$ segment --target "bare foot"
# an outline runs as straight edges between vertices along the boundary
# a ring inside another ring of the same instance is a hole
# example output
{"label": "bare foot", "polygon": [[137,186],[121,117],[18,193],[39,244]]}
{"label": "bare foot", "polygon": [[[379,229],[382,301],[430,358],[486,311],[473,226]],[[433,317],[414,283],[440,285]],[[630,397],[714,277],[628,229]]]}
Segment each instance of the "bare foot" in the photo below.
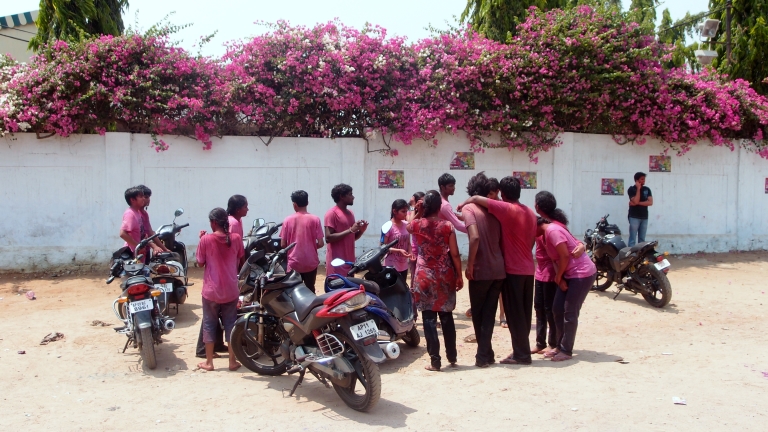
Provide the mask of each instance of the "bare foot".
{"label": "bare foot", "polygon": [[467,316],[465,317],[470,317],[470,318],[472,317],[472,313],[471,308],[467,310],[465,314]]}
{"label": "bare foot", "polygon": [[437,368],[431,365],[427,365],[426,367],[425,365],[425,370],[430,371],[439,372],[440,370],[440,368]]}
{"label": "bare foot", "polygon": [[230,371],[234,371],[238,370],[241,366],[241,364],[237,362],[233,362],[235,363],[230,363],[229,368]]}
{"label": "bare foot", "polygon": [[548,358],[552,358],[553,357],[559,353],[559,349],[555,348],[551,350],[550,350],[545,353],[544,352],[544,357]]}
{"label": "bare foot", "polygon": [[506,320],[507,319],[504,319],[500,320],[500,326],[503,328],[508,328],[508,324]]}
{"label": "bare foot", "polygon": [[214,353],[212,357],[213,358],[221,358],[221,355],[215,352]]}
{"label": "bare foot", "polygon": [[531,350],[531,354],[541,353],[541,352],[546,350],[546,347],[542,348],[539,348],[538,346],[532,349]]}
{"label": "bare foot", "polygon": [[201,369],[208,371],[213,371],[214,369],[213,365],[206,362],[202,362],[197,365],[197,366],[200,370]]}
{"label": "bare foot", "polygon": [[564,361],[572,359],[572,358],[573,357],[563,353],[558,353],[554,356],[553,356],[551,360],[557,362]]}

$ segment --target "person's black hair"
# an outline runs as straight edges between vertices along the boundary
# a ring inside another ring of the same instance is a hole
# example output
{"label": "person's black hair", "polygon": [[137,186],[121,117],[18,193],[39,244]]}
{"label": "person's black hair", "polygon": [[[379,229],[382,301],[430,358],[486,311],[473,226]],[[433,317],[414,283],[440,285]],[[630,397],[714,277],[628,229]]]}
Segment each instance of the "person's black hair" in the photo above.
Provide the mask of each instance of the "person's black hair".
{"label": "person's black hair", "polygon": [[412,195],[416,202],[417,202],[423,198],[424,198],[425,194],[424,192],[418,191]]}
{"label": "person's black hair", "polygon": [[510,176],[506,176],[500,180],[500,188],[502,195],[505,200],[513,201],[518,201],[520,197],[521,189],[520,183],[518,178]]}
{"label": "person's black hair", "polygon": [[145,197],[151,197],[152,193],[151,189],[148,187],[144,185],[139,185],[135,187],[139,189],[140,189]]}
{"label": "person's black hair", "polygon": [[444,185],[445,186],[452,184],[455,184],[456,182],[455,178],[450,174],[448,173],[443,173],[438,179],[438,185],[441,189]]}
{"label": "person's black hair", "polygon": [[491,190],[490,183],[489,179],[485,176],[484,171],[482,171],[469,179],[467,186],[467,192],[469,196],[478,196],[487,197]]}
{"label": "person's black hair", "polygon": [[242,208],[247,205],[247,200],[244,196],[235,194],[229,198],[226,213],[229,215],[233,215]]}
{"label": "person's black hair", "polygon": [[646,177],[646,174],[642,172],[636,172],[634,176],[634,181],[638,181],[641,177]]}
{"label": "person's black hair", "polygon": [[131,200],[144,195],[142,190],[138,187],[131,187],[125,190],[124,196],[126,201],[129,206],[131,205]]}
{"label": "person's black hair", "polygon": [[227,212],[223,208],[217,207],[212,210],[209,214],[209,220],[213,222],[225,231],[226,237],[227,246],[230,247],[231,243],[229,229],[229,222]]}
{"label": "person's black hair", "polygon": [[402,209],[408,209],[409,207],[408,203],[405,200],[401,199],[396,199],[392,204],[391,209],[390,218],[394,218],[394,213]]}
{"label": "person's black hair", "polygon": [[490,190],[493,191],[499,191],[500,187],[499,182],[496,178],[492,177],[490,178],[488,178]]}
{"label": "person's black hair", "polygon": [[561,209],[557,208],[557,204],[556,199],[552,193],[548,191],[541,191],[535,195],[535,203],[541,215],[547,219],[558,222],[564,225],[568,225],[569,222],[566,214]]}
{"label": "person's black hair", "polygon": [[291,195],[291,201],[301,208],[308,206],[308,193],[303,190],[296,190]]}
{"label": "person's black hair", "polygon": [[332,198],[336,204],[338,203],[342,197],[352,192],[352,187],[346,184],[341,183],[333,187],[331,194]]}
{"label": "person's black hair", "polygon": [[543,224],[549,224],[552,222],[548,219],[540,216],[538,217],[537,218],[537,226],[539,226]]}
{"label": "person's black hair", "polygon": [[423,213],[422,217],[429,217],[435,214],[439,211],[442,204],[442,198],[440,194],[435,190],[429,190],[425,195],[423,203]]}

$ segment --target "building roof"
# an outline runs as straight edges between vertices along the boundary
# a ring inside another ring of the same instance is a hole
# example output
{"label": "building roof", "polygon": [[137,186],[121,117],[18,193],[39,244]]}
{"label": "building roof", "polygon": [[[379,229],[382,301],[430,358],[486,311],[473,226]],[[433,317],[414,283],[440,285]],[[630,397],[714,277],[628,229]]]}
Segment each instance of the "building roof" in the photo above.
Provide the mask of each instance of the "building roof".
{"label": "building roof", "polygon": [[0,28],[10,28],[17,27],[29,24],[33,24],[38,16],[39,10],[32,11],[26,12],[11,15],[3,17],[0,17]]}

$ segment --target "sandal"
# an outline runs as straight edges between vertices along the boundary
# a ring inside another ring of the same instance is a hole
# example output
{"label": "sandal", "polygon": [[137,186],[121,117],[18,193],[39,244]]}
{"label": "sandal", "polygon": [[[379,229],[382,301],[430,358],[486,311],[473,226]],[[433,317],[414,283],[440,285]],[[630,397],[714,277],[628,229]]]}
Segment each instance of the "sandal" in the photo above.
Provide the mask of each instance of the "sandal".
{"label": "sandal", "polygon": [[559,362],[562,361],[571,360],[572,358],[572,356],[562,353],[557,353],[556,355],[551,358],[551,361]]}
{"label": "sandal", "polygon": [[431,365],[427,365],[426,367],[425,365],[425,370],[430,371],[436,372],[440,372],[440,367],[435,367]]}

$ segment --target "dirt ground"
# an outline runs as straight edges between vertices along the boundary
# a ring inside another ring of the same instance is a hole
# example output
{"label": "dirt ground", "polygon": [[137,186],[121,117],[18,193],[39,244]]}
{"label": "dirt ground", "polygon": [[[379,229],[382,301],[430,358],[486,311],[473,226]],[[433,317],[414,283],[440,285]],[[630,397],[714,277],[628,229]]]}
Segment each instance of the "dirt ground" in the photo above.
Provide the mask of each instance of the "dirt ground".
{"label": "dirt ground", "polygon": [[[459,368],[438,373],[426,372],[427,357],[424,344],[412,349],[402,344],[401,358],[381,364],[383,395],[372,413],[358,413],[346,407],[334,392],[310,377],[291,399],[281,389],[292,387],[295,377],[261,377],[243,368],[236,372],[226,371],[226,358],[215,360],[216,371],[204,373],[195,369],[194,349],[201,318],[200,298],[201,272],[194,272],[190,299],[181,308],[176,328],[157,349],[158,367],[153,371],[142,370],[137,349],[120,352],[126,339],[108,327],[90,325],[95,320],[118,324],[110,305],[119,292],[117,283],[104,285],[105,274],[48,276],[0,275],[0,430],[137,430],[151,427],[155,430],[326,430],[407,428],[416,430],[521,429],[544,430],[765,430],[768,417],[768,340],[763,327],[768,311],[765,278],[768,273],[768,252],[674,256],[669,276],[674,292],[671,304],[662,311],[649,306],[641,297],[623,293],[614,301],[612,288],[602,294],[590,293],[582,310],[574,360],[556,364],[535,355],[532,367],[495,365],[483,370],[474,367],[475,344],[462,342],[472,332],[471,323],[462,313],[468,308],[467,289],[460,291],[456,317],[459,340]],[[497,326],[493,342],[498,360],[510,352],[509,332]],[[66,338],[46,345],[38,345],[49,332],[62,332]],[[18,292],[32,289],[38,298],[32,302]],[[673,404],[673,396],[687,400],[686,406]]]}

